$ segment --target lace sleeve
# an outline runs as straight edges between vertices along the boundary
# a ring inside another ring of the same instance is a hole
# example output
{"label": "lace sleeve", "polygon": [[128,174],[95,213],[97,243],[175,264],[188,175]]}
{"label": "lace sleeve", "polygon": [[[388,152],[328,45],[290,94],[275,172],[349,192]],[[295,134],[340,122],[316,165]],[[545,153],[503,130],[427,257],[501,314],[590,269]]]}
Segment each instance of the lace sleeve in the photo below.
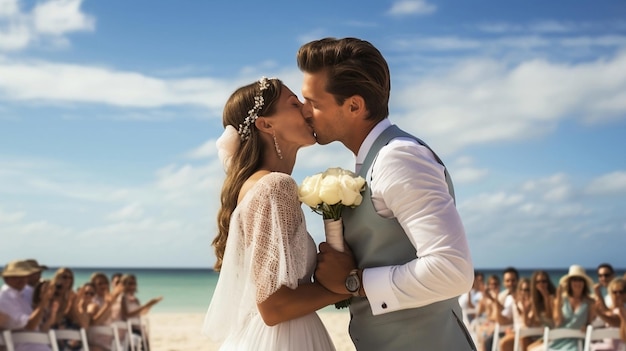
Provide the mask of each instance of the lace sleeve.
{"label": "lace sleeve", "polygon": [[252,272],[252,280],[256,287],[256,302],[259,303],[263,301],[283,285],[293,289],[297,287],[299,278],[305,273],[305,267],[302,259],[298,259],[302,254],[302,235],[298,235],[298,231],[304,222],[301,206],[297,196],[297,184],[289,175],[276,173],[265,176],[268,181],[263,183],[255,193],[246,216],[242,218],[246,240],[249,244],[250,261]]}

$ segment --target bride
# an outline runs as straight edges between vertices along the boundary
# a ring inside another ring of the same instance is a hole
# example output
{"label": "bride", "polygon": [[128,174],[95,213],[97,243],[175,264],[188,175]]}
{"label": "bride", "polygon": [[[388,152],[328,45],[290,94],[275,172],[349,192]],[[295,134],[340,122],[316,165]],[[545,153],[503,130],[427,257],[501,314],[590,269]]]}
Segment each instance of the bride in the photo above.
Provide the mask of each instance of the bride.
{"label": "bride", "polygon": [[217,142],[219,155],[225,167],[226,175],[221,194],[221,207],[218,213],[218,234],[213,241],[217,259],[215,269],[221,273],[205,319],[203,331],[213,339],[222,343],[221,350],[335,350],[332,342],[323,324],[315,311],[330,304],[344,300],[350,296],[332,293],[312,280],[316,262],[316,245],[307,232],[296,183],[290,175],[294,166],[298,149],[316,143],[314,133],[302,114],[302,104],[292,91],[279,80],[263,78],[257,82],[241,87],[231,95],[225,106],[223,116],[224,132]]}

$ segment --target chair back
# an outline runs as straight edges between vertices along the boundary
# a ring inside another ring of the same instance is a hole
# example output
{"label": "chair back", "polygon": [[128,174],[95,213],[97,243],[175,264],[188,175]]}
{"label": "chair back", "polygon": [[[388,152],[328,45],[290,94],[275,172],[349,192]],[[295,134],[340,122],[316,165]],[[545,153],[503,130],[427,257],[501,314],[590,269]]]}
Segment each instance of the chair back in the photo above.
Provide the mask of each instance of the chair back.
{"label": "chair back", "polygon": [[519,327],[519,326],[515,328],[514,344],[513,351],[522,351],[521,343],[521,339],[525,337],[534,336],[540,336],[544,335],[544,327],[532,327],[528,328],[524,327]]}
{"label": "chair back", "polygon": [[499,350],[500,334],[504,333],[505,331],[511,324],[503,325],[499,324],[501,323],[496,323],[495,325],[493,334],[491,351],[497,351]]}
{"label": "chair back", "polygon": [[89,351],[88,339],[86,331],[83,327],[78,330],[72,329],[51,329],[49,332],[51,338],[55,341],[81,341],[81,351]]}
{"label": "chair back", "polygon": [[2,330],[2,332],[0,335],[0,348],[4,347],[7,351],[14,351],[14,346],[12,342],[10,330]]}
{"label": "chair back", "polygon": [[118,331],[119,335],[120,341],[124,350],[128,350],[135,351],[136,349],[135,340],[134,340],[130,324],[126,321],[120,321],[115,321],[111,323],[111,326]]}
{"label": "chair back", "polygon": [[129,318],[127,321],[129,330],[135,330],[139,331],[140,341],[139,339],[136,346],[136,350],[141,350],[146,351],[149,349],[148,340],[148,325],[147,321],[143,318],[139,317]]}
{"label": "chair back", "polygon": [[52,351],[59,351],[58,346],[55,340],[51,338],[49,333],[33,331],[19,331],[12,330],[10,333],[10,338],[12,345],[25,344],[25,343],[32,344],[37,344],[49,346]]}
{"label": "chair back", "polygon": [[578,339],[578,350],[582,351],[583,346],[583,342],[585,338],[585,333],[579,329],[565,328],[553,328],[545,327],[544,332],[543,341],[545,351],[549,350],[549,346],[550,342],[561,339]]}
{"label": "chair back", "polygon": [[113,351],[120,351],[124,350],[120,341],[120,337],[118,331],[118,329],[110,325],[98,325],[96,326],[90,326],[87,330],[88,340],[95,344],[96,339],[100,336],[105,336],[110,337],[111,343],[109,349]]}
{"label": "chair back", "polygon": [[584,351],[590,351],[592,342],[607,339],[620,339],[620,332],[619,328],[612,327],[594,328],[593,325],[588,325],[585,336],[584,345]]}

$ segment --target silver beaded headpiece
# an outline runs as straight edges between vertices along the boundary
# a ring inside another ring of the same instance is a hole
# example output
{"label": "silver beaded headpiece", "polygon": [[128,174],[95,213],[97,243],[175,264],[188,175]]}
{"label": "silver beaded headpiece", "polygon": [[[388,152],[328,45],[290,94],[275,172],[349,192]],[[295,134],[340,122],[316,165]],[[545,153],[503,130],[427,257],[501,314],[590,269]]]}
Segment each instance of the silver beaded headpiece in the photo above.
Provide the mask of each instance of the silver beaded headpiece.
{"label": "silver beaded headpiece", "polygon": [[254,107],[248,111],[248,115],[244,120],[243,124],[239,124],[238,133],[240,137],[242,142],[248,139],[250,135],[252,126],[255,122],[258,117],[258,114],[263,107],[264,103],[263,92],[268,89],[270,84],[268,78],[263,77],[258,81],[259,87],[259,92],[255,95],[254,100]]}

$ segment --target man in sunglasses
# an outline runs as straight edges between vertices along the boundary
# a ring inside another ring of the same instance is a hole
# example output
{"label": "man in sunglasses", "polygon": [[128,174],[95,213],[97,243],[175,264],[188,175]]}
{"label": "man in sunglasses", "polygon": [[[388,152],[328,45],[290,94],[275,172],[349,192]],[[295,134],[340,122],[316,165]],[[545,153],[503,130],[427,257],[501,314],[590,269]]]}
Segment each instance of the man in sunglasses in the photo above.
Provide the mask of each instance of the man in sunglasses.
{"label": "man in sunglasses", "polygon": [[[613,302],[609,293],[608,288],[610,282],[614,279],[615,275],[614,269],[611,264],[607,263],[600,263],[597,268],[598,283],[594,284],[594,291],[597,297],[602,297],[598,299],[599,303],[604,303],[604,310],[613,308]],[[604,325],[604,322],[600,318],[596,318],[592,324],[599,327]]]}

